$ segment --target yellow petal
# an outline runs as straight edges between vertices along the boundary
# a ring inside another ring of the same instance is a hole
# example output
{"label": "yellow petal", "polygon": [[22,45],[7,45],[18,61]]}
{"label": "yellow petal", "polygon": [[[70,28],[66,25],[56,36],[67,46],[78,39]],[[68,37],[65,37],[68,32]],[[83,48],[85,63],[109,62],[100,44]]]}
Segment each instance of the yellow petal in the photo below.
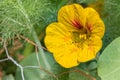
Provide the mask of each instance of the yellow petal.
{"label": "yellow petal", "polygon": [[83,11],[83,7],[81,5],[77,4],[70,4],[72,5],[67,5],[61,8],[58,13],[58,22],[60,22],[65,25],[73,28],[75,26],[73,26],[76,21],[77,21],[77,23],[81,24],[83,27],[85,20],[84,22],[84,18],[83,13],[84,15]]}
{"label": "yellow petal", "polygon": [[55,22],[57,23],[53,23],[49,25],[48,26],[46,29],[46,35],[44,40],[45,42],[46,47],[51,51],[52,50],[56,50],[54,48],[59,45],[56,44],[59,44],[61,42],[65,42],[67,39],[67,41],[71,40],[69,39],[71,35],[68,31],[67,29],[63,24],[59,23]]}
{"label": "yellow petal", "polygon": [[95,37],[97,38],[93,38],[85,42],[83,46],[85,48],[81,49],[80,49],[78,57],[78,61],[81,62],[85,62],[93,59],[97,56],[96,55],[101,48],[102,46],[102,42],[99,37]]}
{"label": "yellow petal", "polygon": [[77,59],[78,55],[78,47],[77,49],[74,45],[70,45],[66,44],[68,45],[60,45],[62,46],[58,48],[60,49],[56,48],[57,49],[55,53],[54,51],[54,54],[53,54],[56,61],[62,66],[66,68],[70,68],[78,65],[79,64],[77,60],[78,58]]}
{"label": "yellow petal", "polygon": [[105,31],[105,27],[103,22],[99,16],[99,15],[94,9],[90,8],[85,8],[84,11],[85,14],[84,14],[86,17],[86,22],[85,20],[86,24],[86,28],[87,28],[91,31],[92,37],[94,35],[95,36],[99,36],[101,39],[103,36]]}
{"label": "yellow petal", "polygon": [[53,23],[49,25],[46,30],[46,35],[44,40],[45,42],[45,44],[48,50],[53,53],[55,60],[62,66],[68,68],[78,65],[77,60],[77,55],[78,55],[76,51],[77,50],[79,49],[75,47],[72,43],[71,34],[67,28],[63,24],[59,23]]}

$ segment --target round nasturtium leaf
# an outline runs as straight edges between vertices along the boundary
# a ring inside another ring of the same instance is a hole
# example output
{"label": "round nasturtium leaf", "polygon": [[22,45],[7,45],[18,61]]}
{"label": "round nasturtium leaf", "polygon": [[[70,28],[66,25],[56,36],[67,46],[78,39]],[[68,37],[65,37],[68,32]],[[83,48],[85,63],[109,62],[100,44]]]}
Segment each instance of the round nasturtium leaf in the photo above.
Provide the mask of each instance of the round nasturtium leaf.
{"label": "round nasturtium leaf", "polygon": [[[54,71],[51,71],[47,70],[45,65],[44,64],[42,58],[41,60],[41,56],[40,53],[33,53],[26,58],[20,63],[23,67],[27,67],[28,68],[25,68],[23,69],[25,80],[50,80],[47,78],[50,78],[50,77],[49,73],[48,75],[47,72],[47,71],[52,73]],[[56,63],[55,62],[52,56],[52,54],[48,53],[45,54],[47,59],[50,64],[51,67],[54,67]],[[22,75],[20,69],[18,68],[16,72],[16,80],[23,80],[22,77]],[[43,69],[39,68],[38,62],[36,54],[38,54],[39,60],[40,63]],[[37,66],[35,67],[28,67],[26,66]],[[52,79],[53,78],[55,77],[51,77]]]}
{"label": "round nasturtium leaf", "polygon": [[[61,75],[62,73],[70,71],[68,70],[70,69],[66,69],[57,64],[54,59],[51,53],[47,52],[45,52],[45,55],[48,62],[50,64],[51,70],[48,70],[43,62],[44,62],[42,58],[41,57],[41,53],[33,53],[31,54],[23,60],[22,61],[21,63],[20,61],[20,65],[22,65],[24,67],[23,72],[24,72],[24,76],[25,80],[57,80],[57,78],[60,80],[68,80],[69,74],[65,74]],[[16,80],[23,80],[22,77],[21,71],[19,67],[16,72]],[[42,68],[40,67],[39,69],[38,60],[36,54],[38,54],[39,61],[42,67]]]}
{"label": "round nasturtium leaf", "polygon": [[120,80],[120,37],[116,39],[112,42],[111,41],[111,45],[110,43],[102,53],[98,61],[98,74],[101,78],[101,80]]}

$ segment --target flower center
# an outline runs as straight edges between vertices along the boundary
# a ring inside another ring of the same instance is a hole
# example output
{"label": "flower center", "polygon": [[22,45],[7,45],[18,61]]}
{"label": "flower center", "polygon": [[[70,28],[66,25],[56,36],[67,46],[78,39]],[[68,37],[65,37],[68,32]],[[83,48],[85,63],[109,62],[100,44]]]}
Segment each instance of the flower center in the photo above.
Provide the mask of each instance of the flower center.
{"label": "flower center", "polygon": [[72,33],[72,43],[76,45],[77,47],[81,47],[88,38],[89,40],[90,34],[87,30],[88,29],[82,28],[80,30],[73,32]]}
{"label": "flower center", "polygon": [[86,25],[88,26],[85,28],[83,26],[80,22],[79,20],[74,19],[72,22],[73,27],[77,28],[76,29],[76,31],[72,32],[72,43],[76,45],[77,47],[81,47],[84,43],[85,41],[89,39],[90,35],[92,29],[90,25]]}

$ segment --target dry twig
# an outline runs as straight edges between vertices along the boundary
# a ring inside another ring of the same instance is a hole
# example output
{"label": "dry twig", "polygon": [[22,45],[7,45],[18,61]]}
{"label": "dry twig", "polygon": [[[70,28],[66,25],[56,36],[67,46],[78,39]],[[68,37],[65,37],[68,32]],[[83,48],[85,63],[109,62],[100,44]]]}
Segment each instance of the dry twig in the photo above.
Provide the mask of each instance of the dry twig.
{"label": "dry twig", "polygon": [[[20,36],[20,37],[29,43],[35,46],[36,47],[38,47],[38,45],[34,42],[27,38],[21,35]],[[43,49],[47,51],[49,51],[44,47],[42,46]]]}

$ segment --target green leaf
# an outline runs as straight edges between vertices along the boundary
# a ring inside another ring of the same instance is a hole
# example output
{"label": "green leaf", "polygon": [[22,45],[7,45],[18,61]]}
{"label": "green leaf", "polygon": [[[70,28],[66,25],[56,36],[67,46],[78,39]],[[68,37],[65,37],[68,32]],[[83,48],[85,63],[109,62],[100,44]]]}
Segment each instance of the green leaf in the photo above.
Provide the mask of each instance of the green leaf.
{"label": "green leaf", "polygon": [[119,26],[120,24],[120,12],[119,14],[120,10],[120,4],[119,6],[120,0],[104,0],[104,11],[102,17],[103,15],[104,24],[105,22],[106,33],[103,39],[103,50],[108,44],[112,43],[110,42],[112,41],[116,38],[120,36],[120,32],[119,34],[120,30]]}
{"label": "green leaf", "polygon": [[7,75],[3,76],[3,79],[1,80],[15,80],[13,75],[9,74],[11,75]]}
{"label": "green leaf", "polygon": [[[39,57],[40,64],[42,65],[42,68],[39,67],[33,68],[28,67],[26,69],[25,66],[38,66],[37,57],[36,58],[36,53],[33,53],[30,55],[21,62],[21,64],[24,68],[24,72],[25,80],[56,80],[55,75],[58,75],[63,72],[68,71],[68,69],[65,69],[59,66],[54,59],[53,60],[52,54],[48,53],[45,53],[46,56],[48,61],[49,62],[52,69],[51,71],[48,70],[44,67],[46,67],[43,62],[41,58],[40,57],[40,53],[38,53]],[[18,68],[16,72],[16,80],[22,80],[21,73],[20,69]],[[60,77],[56,76],[56,77],[60,79],[58,80],[67,80],[68,78],[68,73],[67,75],[63,76],[65,75],[58,76]]]}
{"label": "green leaf", "polygon": [[[42,68],[41,70],[39,66],[38,65],[38,61],[36,55],[36,53],[32,53],[31,55],[24,59],[21,63],[21,65],[25,67],[26,66],[37,66],[39,67],[37,68],[24,68],[25,80],[42,80],[46,78],[47,74],[47,73],[44,72],[46,71],[43,71],[48,69],[44,69],[44,66],[45,67],[43,62],[41,58],[40,57],[40,53],[38,53],[40,61],[39,59],[40,63],[41,66],[42,64],[42,66],[44,70],[42,70]],[[48,60],[52,67],[55,63],[55,61],[53,59],[52,55],[49,53],[45,53],[48,55],[46,56]],[[20,74],[20,69],[18,69],[16,75],[16,80],[22,80],[21,73]]]}
{"label": "green leaf", "polygon": [[[88,75],[86,76],[84,75],[79,72],[73,72],[69,73],[69,80],[101,80],[98,76],[96,72],[96,70],[89,72],[87,72],[80,70],[83,72],[84,72],[84,74]],[[88,76],[89,76],[89,77],[88,78]]]}
{"label": "green leaf", "polygon": [[73,70],[72,68],[69,74],[69,80],[96,80],[94,79],[99,80],[100,80],[100,79],[97,74],[96,66],[96,62],[94,61],[90,62],[92,61],[86,63],[82,63],[78,66],[74,68],[76,69],[73,68]]}
{"label": "green leaf", "polygon": [[94,61],[92,62],[88,65],[88,70],[92,70],[97,68],[97,62]]}
{"label": "green leaf", "polygon": [[78,72],[71,72],[69,75],[69,80],[92,80],[90,79],[89,79],[83,75],[82,75]]}
{"label": "green leaf", "polygon": [[107,46],[107,47],[102,53],[98,61],[98,74],[101,78],[103,80],[120,80],[120,37],[116,39],[115,39],[112,43]]}

